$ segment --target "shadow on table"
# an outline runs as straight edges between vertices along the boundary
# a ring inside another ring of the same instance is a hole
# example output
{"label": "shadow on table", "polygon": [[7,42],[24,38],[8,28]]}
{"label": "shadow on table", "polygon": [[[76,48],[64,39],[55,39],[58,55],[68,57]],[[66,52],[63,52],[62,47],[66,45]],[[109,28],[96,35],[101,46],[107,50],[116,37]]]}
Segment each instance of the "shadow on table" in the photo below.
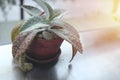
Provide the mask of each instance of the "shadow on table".
{"label": "shadow on table", "polygon": [[19,80],[67,80],[67,79],[70,75],[70,73],[72,69],[71,68],[71,64],[70,66],[70,67],[69,67],[64,70],[59,72],[60,71],[56,69],[61,68],[63,67],[58,66],[60,67],[56,67],[56,62],[55,64],[49,65],[34,65],[34,68],[29,72],[25,72],[27,73],[22,72],[18,67],[14,67],[15,74],[14,74],[16,79]]}
{"label": "shadow on table", "polygon": [[57,77],[56,71],[55,71],[54,67],[48,67],[50,68],[44,67],[37,67],[39,66],[36,67],[31,71],[27,73],[26,74],[27,79],[30,80],[58,80]]}

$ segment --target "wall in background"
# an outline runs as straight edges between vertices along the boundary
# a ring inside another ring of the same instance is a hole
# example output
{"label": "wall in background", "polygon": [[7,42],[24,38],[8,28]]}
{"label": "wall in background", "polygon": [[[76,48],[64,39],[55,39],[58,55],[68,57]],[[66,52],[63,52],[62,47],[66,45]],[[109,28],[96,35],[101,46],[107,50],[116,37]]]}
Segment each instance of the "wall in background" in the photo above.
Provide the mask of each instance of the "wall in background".
{"label": "wall in background", "polygon": [[[79,31],[89,29],[100,28],[106,26],[110,26],[117,24],[112,19],[110,13],[111,15],[111,12],[113,4],[113,0],[70,0],[72,1],[68,0],[52,0],[54,2],[50,2],[52,1],[50,0],[46,0],[49,1],[52,6],[55,7],[65,9],[67,12],[66,16],[65,14],[65,19],[68,19],[65,21],[67,21],[71,24],[75,26]],[[0,12],[0,42],[2,43],[11,42],[10,39],[11,35],[10,37],[11,30],[14,26],[20,19],[20,12],[19,1],[21,0],[17,0],[17,4],[10,9],[8,9],[7,21],[5,21],[5,17],[3,15],[1,9]],[[32,0],[25,0],[24,4],[31,5],[36,6],[34,7],[39,7],[35,2],[34,4]],[[26,12],[24,12],[25,18],[26,19],[30,17]]]}

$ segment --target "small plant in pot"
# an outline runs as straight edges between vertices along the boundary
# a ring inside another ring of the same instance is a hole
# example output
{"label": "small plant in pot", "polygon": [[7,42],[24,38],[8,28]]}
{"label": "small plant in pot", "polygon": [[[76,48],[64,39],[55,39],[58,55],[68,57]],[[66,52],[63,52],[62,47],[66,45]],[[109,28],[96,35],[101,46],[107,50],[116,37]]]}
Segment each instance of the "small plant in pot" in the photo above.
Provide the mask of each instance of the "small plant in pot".
{"label": "small plant in pot", "polygon": [[[82,46],[79,39],[79,34],[75,28],[69,24],[61,20],[61,15],[62,11],[57,9],[53,9],[48,3],[42,0],[32,0],[40,6],[42,10],[32,6],[26,5],[20,6],[31,15],[31,18],[20,23],[19,25],[15,26],[13,30],[12,31],[12,44],[12,51],[13,57],[22,71],[26,71],[24,72],[31,70],[33,67],[32,61],[34,61],[40,64],[48,64],[48,63],[56,61],[61,53],[61,51],[60,47],[63,41],[64,40],[68,41],[72,46],[73,51],[72,54],[71,62],[78,50],[81,54],[82,52]],[[26,59],[31,60],[31,62],[27,62]]]}

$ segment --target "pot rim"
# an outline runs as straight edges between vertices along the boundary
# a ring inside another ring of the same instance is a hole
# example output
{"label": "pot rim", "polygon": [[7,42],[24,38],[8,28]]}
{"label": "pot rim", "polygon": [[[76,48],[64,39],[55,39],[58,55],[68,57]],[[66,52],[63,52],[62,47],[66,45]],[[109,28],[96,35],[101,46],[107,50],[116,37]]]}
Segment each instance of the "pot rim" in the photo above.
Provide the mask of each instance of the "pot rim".
{"label": "pot rim", "polygon": [[55,54],[57,55],[53,57],[48,59],[43,59],[39,60],[34,58],[30,56],[28,55],[30,54],[26,54],[26,58],[29,60],[38,64],[42,64],[49,63],[55,60],[57,60],[61,53],[61,49],[59,49],[59,51]]}
{"label": "pot rim", "polygon": [[36,39],[40,41],[53,41],[60,40],[64,40],[60,37],[55,39],[45,40],[47,39],[41,39],[37,37]]}

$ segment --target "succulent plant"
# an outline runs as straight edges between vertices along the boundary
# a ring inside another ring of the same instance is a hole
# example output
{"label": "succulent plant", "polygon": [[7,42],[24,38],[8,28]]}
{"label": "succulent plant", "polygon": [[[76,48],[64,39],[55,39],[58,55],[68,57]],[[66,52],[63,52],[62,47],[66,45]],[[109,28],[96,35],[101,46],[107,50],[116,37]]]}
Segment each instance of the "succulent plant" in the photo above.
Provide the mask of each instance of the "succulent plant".
{"label": "succulent plant", "polygon": [[[38,33],[42,33],[38,36],[43,37],[45,37],[42,39],[47,39],[47,40],[51,39],[55,39],[52,37],[54,34],[54,38],[56,36],[60,37],[65,40],[69,42],[72,46],[73,51],[72,53],[72,57],[70,61],[73,59],[77,52],[78,50],[81,54],[82,52],[82,46],[80,40],[79,34],[75,28],[69,24],[63,21],[62,22],[61,16],[63,15],[61,15],[63,11],[58,9],[53,9],[48,3],[43,0],[32,0],[36,3],[42,8],[40,9],[39,9],[35,7],[27,5],[22,5],[21,7],[27,12],[31,15],[31,18],[22,23],[24,24],[20,27],[19,28],[19,34],[18,36],[13,38],[14,39],[13,44],[12,50],[13,56],[19,65],[19,66],[23,71],[27,71],[31,69],[32,68],[32,64],[30,63],[26,63],[25,60],[25,52],[28,47],[31,43],[31,42]],[[50,36],[47,36],[48,35]]]}

